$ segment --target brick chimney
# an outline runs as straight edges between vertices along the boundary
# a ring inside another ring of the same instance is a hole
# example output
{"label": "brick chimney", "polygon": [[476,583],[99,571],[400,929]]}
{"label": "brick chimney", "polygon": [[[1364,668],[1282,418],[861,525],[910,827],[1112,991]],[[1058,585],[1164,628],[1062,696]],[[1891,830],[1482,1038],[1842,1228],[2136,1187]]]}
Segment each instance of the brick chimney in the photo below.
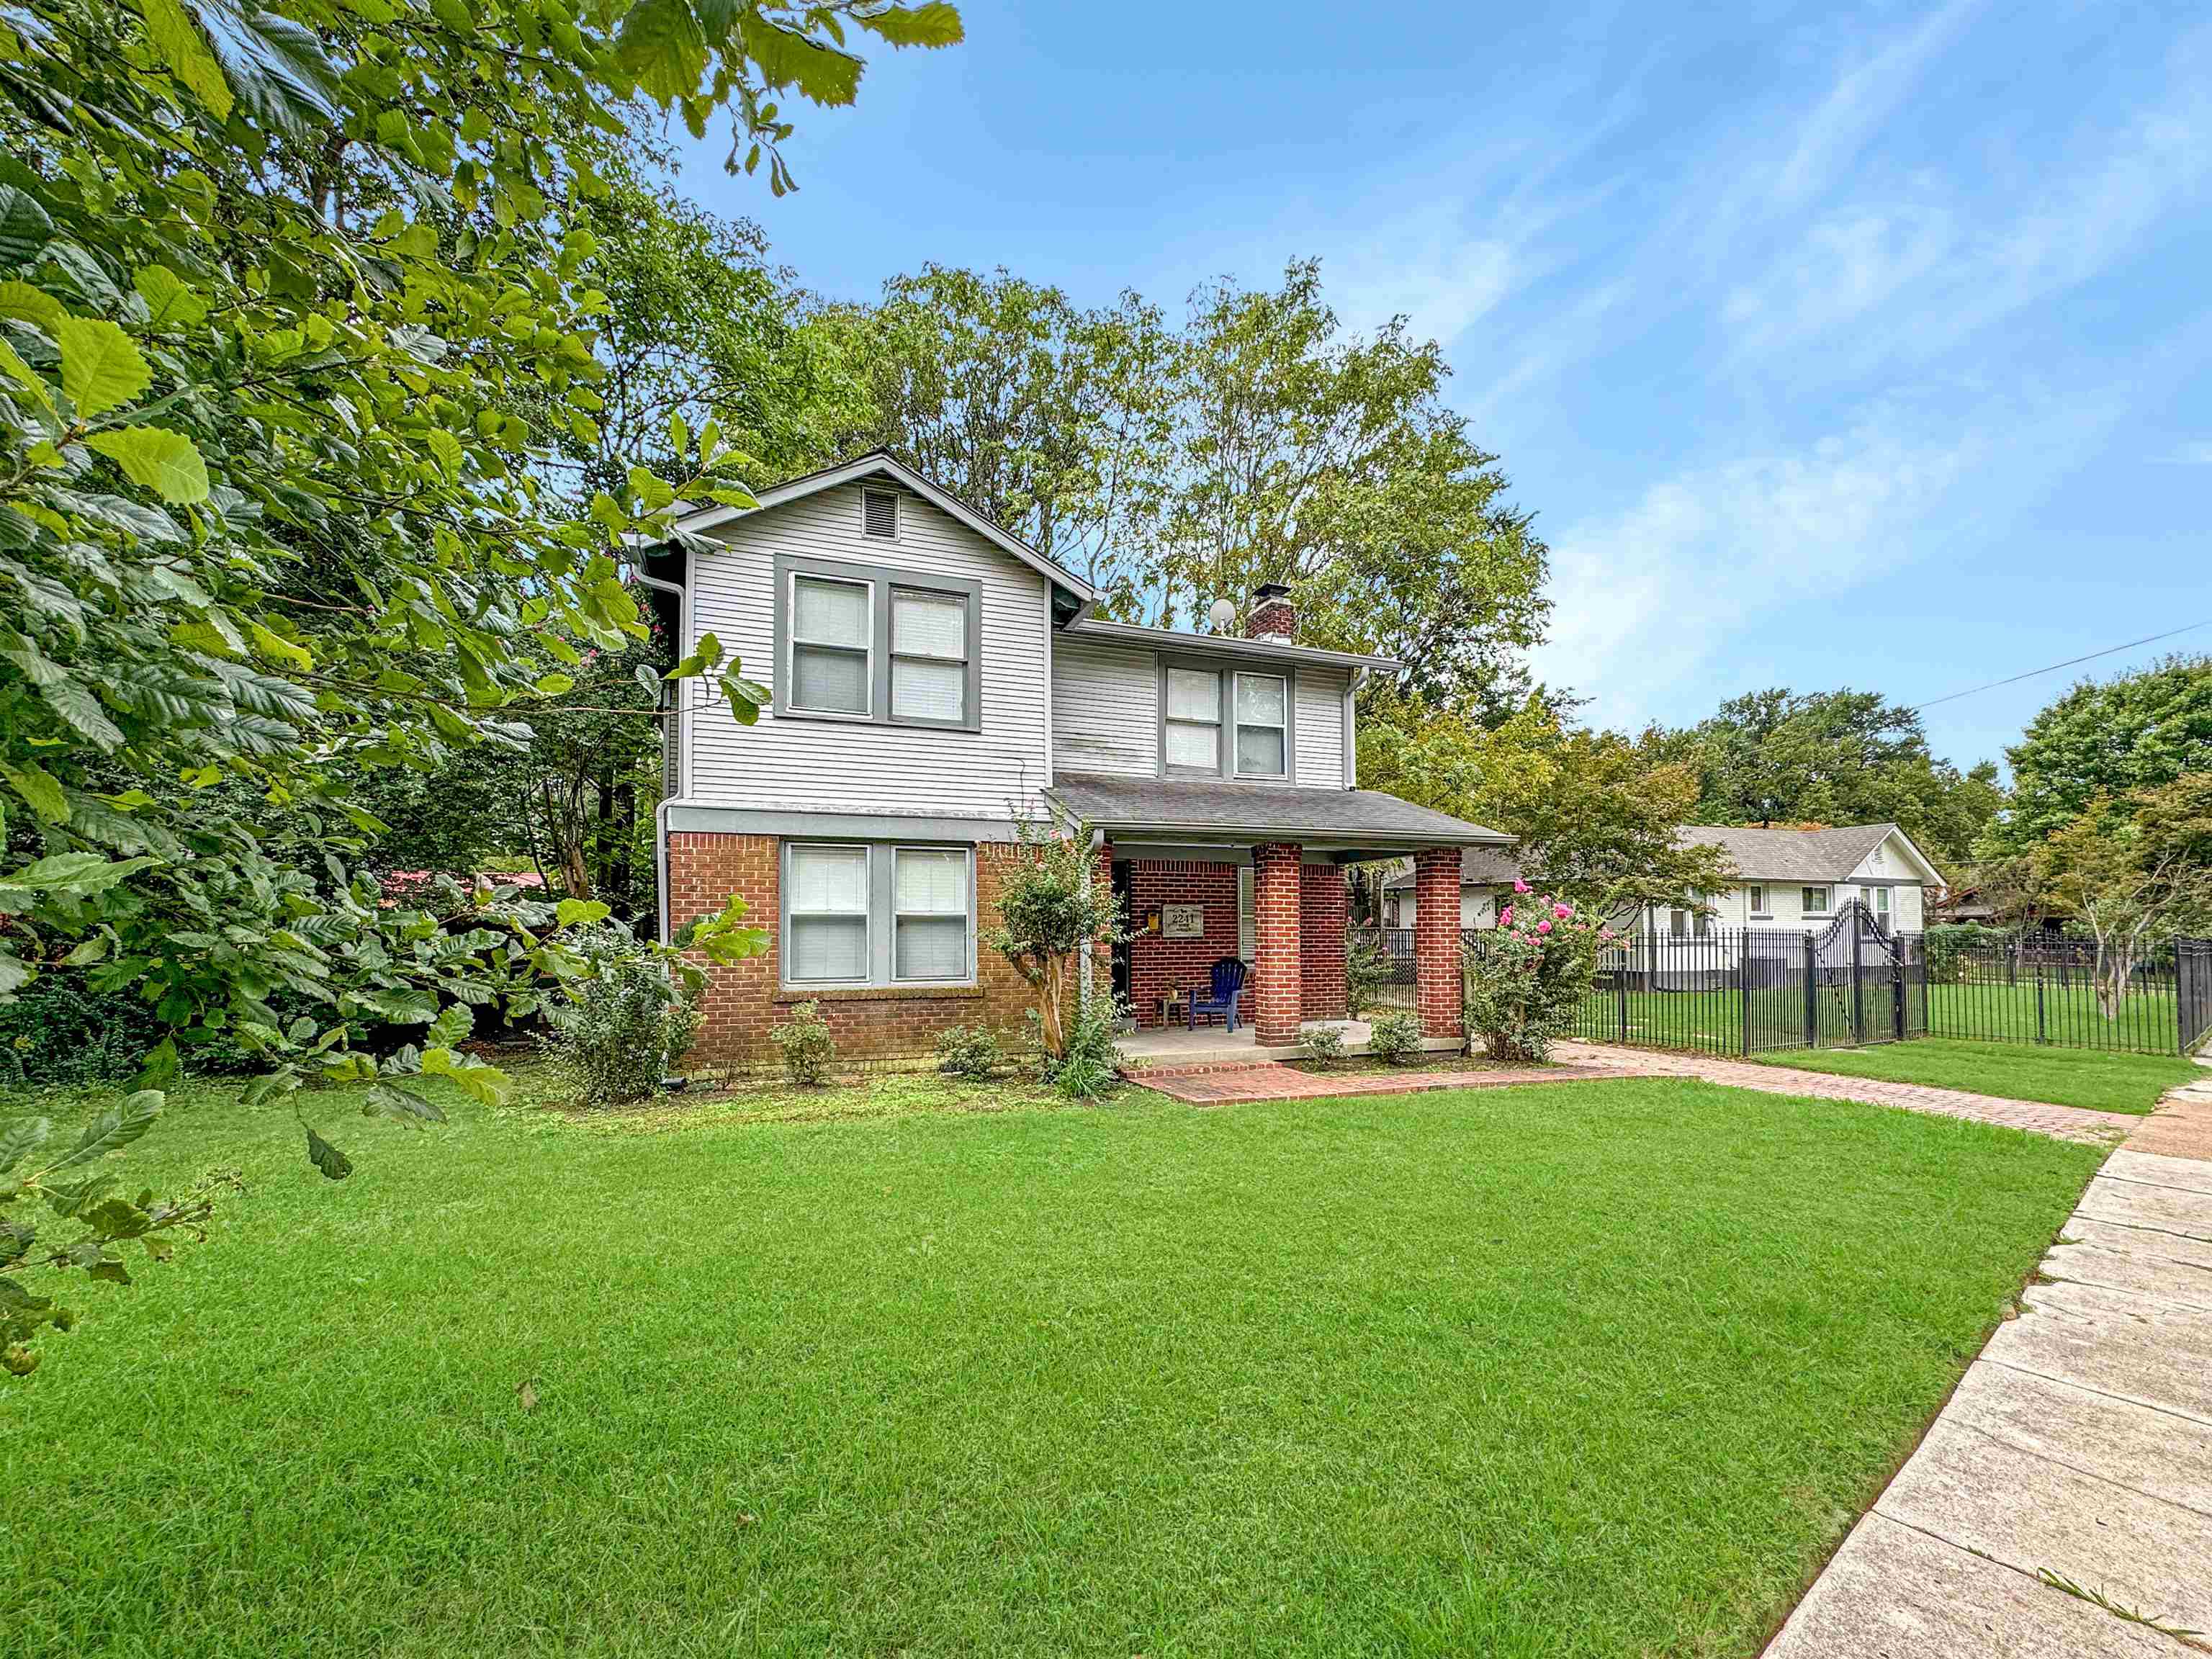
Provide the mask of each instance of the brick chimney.
{"label": "brick chimney", "polygon": [[1244,630],[1248,638],[1288,642],[1296,635],[1297,609],[1289,598],[1290,589],[1285,584],[1270,582],[1259,585],[1255,591],[1254,600],[1246,617]]}

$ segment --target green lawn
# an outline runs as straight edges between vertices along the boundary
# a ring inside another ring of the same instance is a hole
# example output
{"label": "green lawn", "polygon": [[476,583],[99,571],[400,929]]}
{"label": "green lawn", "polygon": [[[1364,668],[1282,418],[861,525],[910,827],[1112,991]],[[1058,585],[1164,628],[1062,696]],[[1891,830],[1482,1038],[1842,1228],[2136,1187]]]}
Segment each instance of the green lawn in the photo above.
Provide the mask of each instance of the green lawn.
{"label": "green lawn", "polygon": [[0,1620],[12,1656],[894,1653],[1634,1655],[1753,1653],[1909,1449],[2069,1213],[2099,1152],[1936,1117],[1649,1079],[1189,1110],[1137,1090],[1100,1109],[913,1112],[913,1105],[992,1103],[922,1081],[884,1085],[866,1100],[679,1105],[599,1124],[467,1107],[421,1135],[317,1103],[358,1172],[335,1186],[307,1167],[290,1117],[193,1096],[127,1156],[134,1182],[235,1164],[246,1178],[212,1238],[123,1288],[79,1286],[84,1322],[0,1398]]}
{"label": "green lawn", "polygon": [[2078,973],[2065,985],[2048,979],[2039,992],[2034,982],[1930,983],[1928,1025],[1930,1035],[1985,1042],[2044,1042],[2072,1048],[2126,1050],[2171,1055],[2179,1048],[2176,998],[2167,988],[2133,989],[2119,1000],[2112,1019],[2105,1018],[2092,986]]}
{"label": "green lawn", "polygon": [[2191,1060],[2174,1056],[2047,1048],[1929,1037],[1864,1049],[1802,1049],[1753,1055],[1759,1062],[1838,1074],[1918,1083],[2024,1101],[2042,1102],[2116,1113],[2148,1114],[2165,1091],[2202,1075]]}

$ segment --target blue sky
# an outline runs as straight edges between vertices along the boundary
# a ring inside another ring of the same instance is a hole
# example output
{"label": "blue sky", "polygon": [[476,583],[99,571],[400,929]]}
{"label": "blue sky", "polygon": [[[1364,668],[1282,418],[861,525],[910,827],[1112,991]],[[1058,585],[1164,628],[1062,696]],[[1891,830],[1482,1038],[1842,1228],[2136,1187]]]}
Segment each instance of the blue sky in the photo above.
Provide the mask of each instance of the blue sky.
{"label": "blue sky", "polygon": [[[679,187],[709,208],[756,216],[807,286],[856,299],[927,260],[1010,269],[1095,303],[1127,285],[1170,307],[1210,275],[1271,283],[1290,258],[1316,254],[1339,313],[1362,327],[1401,312],[1447,348],[1453,396],[1553,544],[1555,625],[1537,670],[1591,698],[1586,717],[1607,725],[1693,721],[1724,696],[1768,684],[1872,689],[1911,703],[2212,616],[2212,17],[2191,5],[1538,7],[962,3],[969,42],[945,52],[879,57],[853,111],[804,110],[789,155],[803,189],[781,201],[720,170],[720,145],[688,151]],[[1993,757],[2071,673],[1945,704],[1926,716],[1937,750],[1963,763]],[[2106,673],[2176,648],[2212,649],[2212,629],[2094,664]]]}

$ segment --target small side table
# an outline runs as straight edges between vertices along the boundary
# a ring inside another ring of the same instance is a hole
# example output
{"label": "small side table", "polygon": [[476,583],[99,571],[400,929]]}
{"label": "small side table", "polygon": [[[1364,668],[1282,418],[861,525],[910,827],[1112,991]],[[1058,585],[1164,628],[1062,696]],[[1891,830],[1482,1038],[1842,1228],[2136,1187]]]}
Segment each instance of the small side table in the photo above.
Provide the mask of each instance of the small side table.
{"label": "small side table", "polygon": [[1177,1023],[1177,1009],[1188,1010],[1188,994],[1181,990],[1171,990],[1161,995],[1159,1000],[1161,1024],[1164,1028]]}

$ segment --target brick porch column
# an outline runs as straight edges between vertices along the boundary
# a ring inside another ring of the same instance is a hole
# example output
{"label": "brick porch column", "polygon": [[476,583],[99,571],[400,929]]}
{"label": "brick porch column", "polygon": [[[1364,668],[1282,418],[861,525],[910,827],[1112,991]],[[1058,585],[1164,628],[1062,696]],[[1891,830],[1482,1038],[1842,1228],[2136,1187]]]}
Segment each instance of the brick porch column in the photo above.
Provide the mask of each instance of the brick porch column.
{"label": "brick porch column", "polygon": [[1263,1046],[1285,1046],[1297,1042],[1304,996],[1300,928],[1302,848],[1295,843],[1273,843],[1255,847],[1255,912],[1257,934],[1256,994],[1251,1000],[1251,1015],[1258,1043]]}
{"label": "brick porch column", "polygon": [[[1112,986],[1110,940],[1093,940],[1089,952],[1087,977],[1083,981],[1087,988],[1101,992],[1110,991]],[[1115,850],[1110,841],[1102,841],[1095,849],[1091,880],[1099,890],[1110,894]]]}
{"label": "brick porch column", "polygon": [[1423,848],[1414,854],[1416,908],[1414,948],[1417,1002],[1424,1036],[1453,1038],[1464,1036],[1460,896],[1462,861],[1459,849],[1449,848]]}

